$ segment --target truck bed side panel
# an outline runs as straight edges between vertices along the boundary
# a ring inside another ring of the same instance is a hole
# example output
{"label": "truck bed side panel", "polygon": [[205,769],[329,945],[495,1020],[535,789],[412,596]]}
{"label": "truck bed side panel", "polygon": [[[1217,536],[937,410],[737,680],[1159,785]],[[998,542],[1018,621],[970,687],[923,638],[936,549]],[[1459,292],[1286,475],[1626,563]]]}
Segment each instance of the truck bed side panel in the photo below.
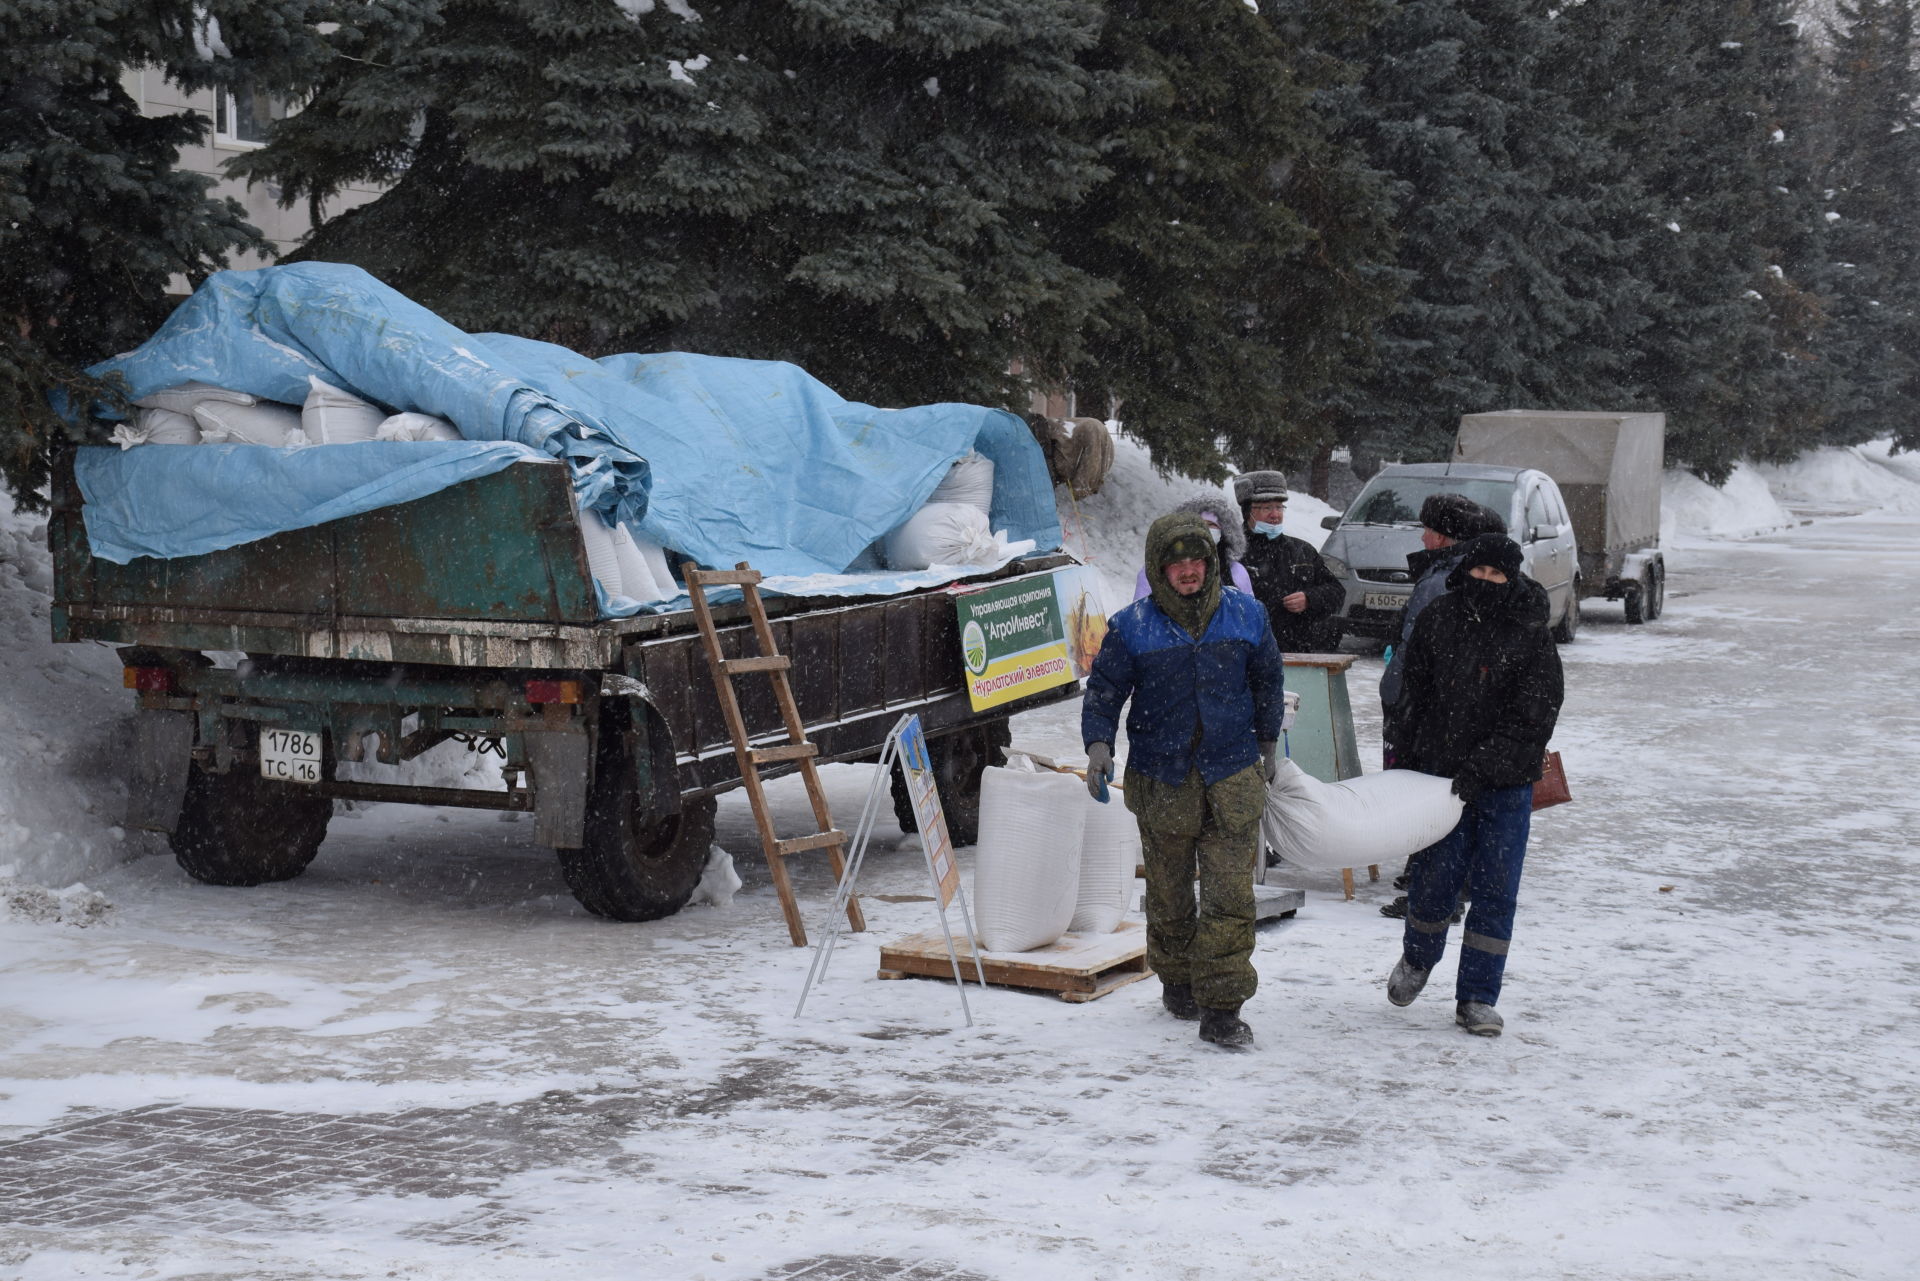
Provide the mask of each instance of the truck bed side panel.
{"label": "truck bed side panel", "polygon": [[517,465],[423,498],[202,556],[160,560],[142,557],[122,566],[91,558],[71,471],[64,471],[50,529],[62,605],[246,612],[311,618],[319,629],[335,618],[422,618],[593,626],[599,613],[576,524],[567,472],[559,466]]}

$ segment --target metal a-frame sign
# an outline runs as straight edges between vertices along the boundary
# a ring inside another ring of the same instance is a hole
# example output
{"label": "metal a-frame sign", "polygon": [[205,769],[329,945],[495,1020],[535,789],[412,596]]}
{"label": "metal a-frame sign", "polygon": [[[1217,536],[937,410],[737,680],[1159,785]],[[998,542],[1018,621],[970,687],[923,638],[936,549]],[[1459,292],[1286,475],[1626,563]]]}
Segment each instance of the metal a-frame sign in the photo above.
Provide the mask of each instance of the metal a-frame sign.
{"label": "metal a-frame sign", "polygon": [[[957,901],[968,941],[976,936],[940,799],[924,732],[917,715],[906,715],[889,731],[848,851],[845,869],[828,916],[828,928],[818,943],[795,1013],[798,1018],[812,989],[823,980],[842,929],[846,905],[852,899],[874,824],[883,810],[889,808],[891,770],[897,762],[911,799],[920,834],[925,861],[967,1027],[973,1024],[960,962],[948,916],[948,908]],[[973,957],[979,984],[987,986],[976,944]]]}

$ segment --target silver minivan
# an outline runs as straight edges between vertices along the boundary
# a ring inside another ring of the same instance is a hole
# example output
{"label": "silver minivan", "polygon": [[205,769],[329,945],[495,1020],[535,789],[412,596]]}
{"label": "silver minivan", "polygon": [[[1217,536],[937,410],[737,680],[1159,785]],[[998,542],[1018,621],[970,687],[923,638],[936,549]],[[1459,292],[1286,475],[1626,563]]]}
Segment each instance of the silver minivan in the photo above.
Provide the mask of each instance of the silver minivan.
{"label": "silver minivan", "polygon": [[1401,613],[1413,584],[1406,557],[1422,548],[1419,510],[1427,497],[1448,492],[1460,494],[1500,514],[1523,551],[1525,572],[1548,591],[1552,632],[1557,641],[1570,641],[1580,625],[1575,577],[1578,561],[1571,520],[1557,485],[1546,473],[1531,469],[1465,463],[1391,464],[1372,476],[1342,516],[1325,518],[1323,525],[1332,531],[1321,552],[1328,569],[1346,586],[1346,600],[1336,620],[1341,634],[1386,639],[1398,637]]}

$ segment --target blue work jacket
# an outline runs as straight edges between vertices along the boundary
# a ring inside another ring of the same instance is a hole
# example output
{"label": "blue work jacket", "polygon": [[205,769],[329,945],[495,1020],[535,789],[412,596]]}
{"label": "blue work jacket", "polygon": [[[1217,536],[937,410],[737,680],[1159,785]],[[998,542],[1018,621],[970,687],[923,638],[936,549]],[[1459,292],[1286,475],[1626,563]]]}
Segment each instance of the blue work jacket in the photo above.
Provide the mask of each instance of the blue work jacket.
{"label": "blue work jacket", "polygon": [[1127,720],[1128,767],[1168,784],[1179,785],[1195,767],[1209,785],[1257,763],[1260,743],[1280,739],[1284,664],[1264,606],[1244,592],[1224,591],[1203,636],[1197,641],[1163,612],[1149,596],[1113,614],[1101,648],[1087,679],[1082,712],[1083,743],[1115,743],[1120,710],[1132,698]]}

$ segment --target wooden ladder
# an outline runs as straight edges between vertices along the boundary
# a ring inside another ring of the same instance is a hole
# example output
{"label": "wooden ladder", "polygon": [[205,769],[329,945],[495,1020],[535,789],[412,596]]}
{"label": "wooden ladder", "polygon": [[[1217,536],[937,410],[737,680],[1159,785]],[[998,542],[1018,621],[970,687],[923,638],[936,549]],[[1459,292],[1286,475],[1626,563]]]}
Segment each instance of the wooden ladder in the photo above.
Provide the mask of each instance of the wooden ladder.
{"label": "wooden ladder", "polygon": [[[836,880],[844,874],[845,833],[835,827],[816,767],[817,746],[808,742],[788,677],[792,659],[779,653],[757,586],[762,576],[743,561],[733,570],[685,570],[684,577],[761,840],[794,947],[807,946],[807,937],[784,861],[786,855],[812,849],[826,849]],[[776,836],[759,769],[760,765],[797,761],[819,829],[814,833],[786,839]],[[767,673],[787,731],[788,743],[753,746],[731,680],[735,674]],[[761,654],[731,659],[724,656],[705,591],[706,587],[740,586]],[[849,896],[846,908],[851,931],[864,932],[864,918],[856,898]]]}

